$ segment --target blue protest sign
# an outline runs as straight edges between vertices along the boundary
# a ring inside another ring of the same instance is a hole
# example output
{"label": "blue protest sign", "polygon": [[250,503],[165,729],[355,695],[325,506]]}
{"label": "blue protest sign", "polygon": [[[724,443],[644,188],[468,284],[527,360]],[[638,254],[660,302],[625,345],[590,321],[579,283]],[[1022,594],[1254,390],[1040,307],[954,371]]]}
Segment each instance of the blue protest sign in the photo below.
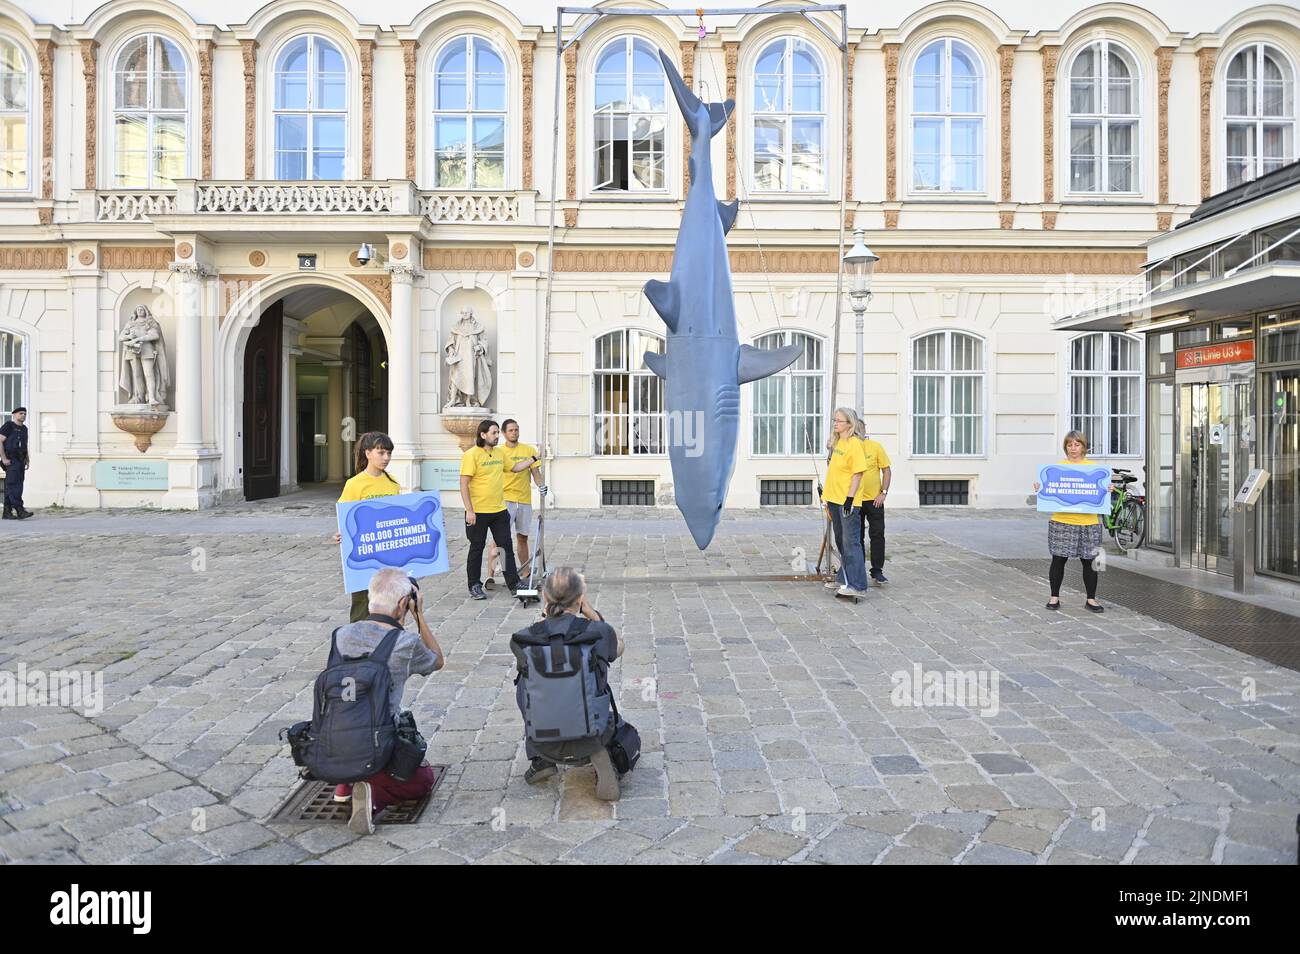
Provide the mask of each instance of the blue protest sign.
{"label": "blue protest sign", "polygon": [[1101,514],[1108,513],[1111,477],[1108,468],[1089,465],[1053,464],[1041,467],[1039,471],[1040,488],[1037,493],[1037,508],[1038,512]]}
{"label": "blue protest sign", "polygon": [[442,507],[437,492],[419,492],[336,504],[345,590],[350,593],[366,589],[375,570],[391,567],[403,569],[411,576],[418,577],[447,572],[449,568]]}

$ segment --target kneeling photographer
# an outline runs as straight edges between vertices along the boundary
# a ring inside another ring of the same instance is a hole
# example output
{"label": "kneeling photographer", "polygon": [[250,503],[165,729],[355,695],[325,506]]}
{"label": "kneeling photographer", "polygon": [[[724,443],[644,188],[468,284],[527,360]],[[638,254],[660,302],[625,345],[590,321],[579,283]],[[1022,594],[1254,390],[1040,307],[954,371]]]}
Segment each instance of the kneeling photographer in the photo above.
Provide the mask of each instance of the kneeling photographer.
{"label": "kneeling photographer", "polygon": [[548,575],[542,588],[543,620],[514,634],[509,645],[517,660],[516,697],[525,725],[525,748],[530,764],[523,778],[532,785],[556,775],[558,763],[580,765],[589,763],[596,769],[598,798],[617,801],[620,794],[619,776],[631,770],[639,757],[640,741],[635,729],[619,718],[608,682],[608,666],[623,654],[623,642],[585,598],[585,581],[573,567],[560,567]]}
{"label": "kneeling photographer", "polygon": [[[423,762],[424,746],[409,712],[401,711],[405,683],[411,674],[428,675],[443,667],[446,658],[424,618],[422,595],[415,580],[399,569],[384,569],[374,573],[368,588],[368,617],[340,627],[333,632],[329,662],[316,681],[312,722],[298,724],[288,731],[296,763],[306,766],[315,779],[346,783],[336,785],[335,802],[352,802],[349,828],[358,834],[374,833],[374,817],[391,804],[425,796],[434,785],[433,769]],[[403,621],[408,612],[414,617],[419,634],[403,629]]]}

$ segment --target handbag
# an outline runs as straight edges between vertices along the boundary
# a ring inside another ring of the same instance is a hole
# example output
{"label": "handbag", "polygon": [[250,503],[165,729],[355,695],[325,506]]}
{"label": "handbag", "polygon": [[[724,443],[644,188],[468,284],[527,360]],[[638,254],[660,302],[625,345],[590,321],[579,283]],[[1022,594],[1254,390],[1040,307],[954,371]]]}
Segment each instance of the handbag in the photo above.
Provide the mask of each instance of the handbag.
{"label": "handbag", "polygon": [[616,708],[611,690],[610,695],[610,703],[614,713],[616,728],[606,748],[612,763],[620,777],[628,773],[636,766],[641,750],[641,740],[638,732],[633,725],[621,719]]}
{"label": "handbag", "polygon": [[427,742],[418,730],[412,713],[408,710],[399,713],[397,723],[397,731],[393,754],[385,771],[396,781],[408,781],[423,763],[427,749]]}

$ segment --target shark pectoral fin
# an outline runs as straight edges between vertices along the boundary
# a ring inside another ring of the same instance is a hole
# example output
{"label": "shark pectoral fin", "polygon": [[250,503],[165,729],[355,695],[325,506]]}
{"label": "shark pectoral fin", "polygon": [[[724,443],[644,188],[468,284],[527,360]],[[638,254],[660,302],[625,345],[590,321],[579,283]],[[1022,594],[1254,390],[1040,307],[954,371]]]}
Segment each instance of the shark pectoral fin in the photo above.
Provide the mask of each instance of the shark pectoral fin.
{"label": "shark pectoral fin", "polygon": [[645,352],[643,358],[646,365],[655,375],[667,382],[666,355],[652,352]]}
{"label": "shark pectoral fin", "polygon": [[729,203],[718,201],[717,206],[724,234],[728,234],[735,222],[737,217],[739,205],[739,198]]}
{"label": "shark pectoral fin", "polygon": [[670,283],[651,279],[644,285],[644,292],[647,298],[670,331],[676,332],[678,323],[679,301],[676,287]]}
{"label": "shark pectoral fin", "polygon": [[738,366],[738,383],[742,384],[754,381],[776,373],[789,366],[803,354],[803,345],[792,345],[776,349],[760,349],[742,344]]}
{"label": "shark pectoral fin", "polygon": [[711,136],[716,135],[726,124],[735,107],[735,100],[729,99],[722,103],[712,103],[708,105],[711,124]]}

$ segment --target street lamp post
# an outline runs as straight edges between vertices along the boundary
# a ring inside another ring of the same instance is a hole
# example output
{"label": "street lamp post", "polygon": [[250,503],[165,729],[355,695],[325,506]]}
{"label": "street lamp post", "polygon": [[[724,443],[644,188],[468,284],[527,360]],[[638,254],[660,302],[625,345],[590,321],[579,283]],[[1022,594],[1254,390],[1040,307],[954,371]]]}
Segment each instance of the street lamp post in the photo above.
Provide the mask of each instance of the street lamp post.
{"label": "street lamp post", "polygon": [[872,296],[871,286],[875,266],[879,259],[864,243],[864,230],[858,228],[854,233],[854,245],[842,258],[851,278],[850,295],[851,303],[855,316],[856,340],[855,369],[855,409],[865,417],[864,388],[864,329],[865,313]]}

